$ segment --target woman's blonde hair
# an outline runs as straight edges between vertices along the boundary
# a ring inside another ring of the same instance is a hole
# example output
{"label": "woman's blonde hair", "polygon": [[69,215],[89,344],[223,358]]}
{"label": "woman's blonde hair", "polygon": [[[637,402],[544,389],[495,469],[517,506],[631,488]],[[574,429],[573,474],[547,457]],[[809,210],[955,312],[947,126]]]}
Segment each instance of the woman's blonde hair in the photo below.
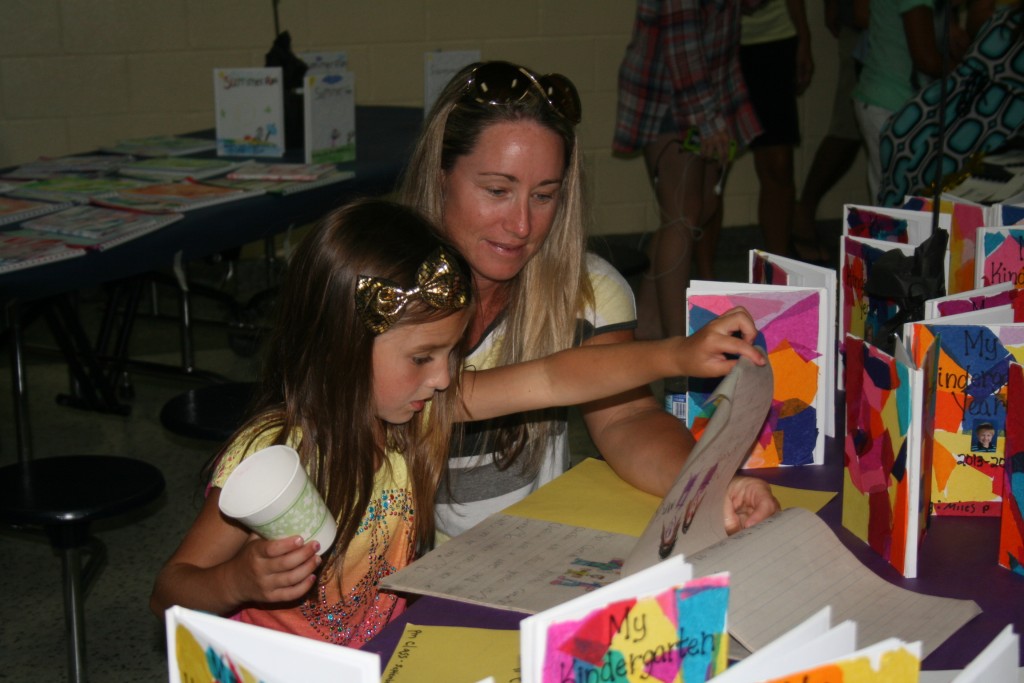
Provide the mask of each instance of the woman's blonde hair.
{"label": "woman's blonde hair", "polygon": [[[445,231],[444,180],[460,157],[472,153],[484,129],[502,122],[535,122],[554,132],[564,144],[564,175],[552,227],[542,247],[508,286],[503,335],[497,348],[499,366],[547,356],[578,343],[577,320],[594,297],[586,269],[585,189],[583,165],[574,124],[559,114],[547,100],[532,90],[520,99],[504,104],[481,104],[466,95],[468,81],[478,65],[470,65],[454,76],[439,96],[426,121],[400,185],[400,201],[417,208]],[[491,445],[499,453],[498,466],[504,469],[522,456],[521,463],[526,472],[535,472],[549,439],[560,427],[554,411],[539,411],[503,419],[497,443]]]}

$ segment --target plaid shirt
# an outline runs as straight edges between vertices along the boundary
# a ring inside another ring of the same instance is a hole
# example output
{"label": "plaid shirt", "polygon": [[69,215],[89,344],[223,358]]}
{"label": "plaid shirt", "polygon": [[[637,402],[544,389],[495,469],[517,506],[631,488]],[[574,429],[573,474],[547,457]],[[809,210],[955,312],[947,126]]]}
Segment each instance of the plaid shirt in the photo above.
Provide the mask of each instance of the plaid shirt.
{"label": "plaid shirt", "polygon": [[613,148],[618,153],[635,152],[656,139],[669,106],[680,132],[696,126],[702,138],[724,130],[743,147],[762,131],[748,97],[739,62],[740,11],[751,11],[764,0],[638,0],[633,37],[620,67],[618,112]]}

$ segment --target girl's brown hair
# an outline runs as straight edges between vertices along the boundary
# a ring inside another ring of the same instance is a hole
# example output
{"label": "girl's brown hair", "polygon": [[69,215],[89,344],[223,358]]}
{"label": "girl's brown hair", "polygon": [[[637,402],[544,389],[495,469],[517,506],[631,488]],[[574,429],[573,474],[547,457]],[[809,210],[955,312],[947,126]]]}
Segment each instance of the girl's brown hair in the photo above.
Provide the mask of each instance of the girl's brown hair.
{"label": "girl's brown hair", "polygon": [[[338,538],[324,561],[328,571],[343,556],[368,507],[377,468],[388,465],[384,451],[401,452],[407,463],[414,498],[415,532],[419,544],[430,544],[433,536],[433,499],[445,466],[459,392],[462,349],[456,349],[449,360],[452,386],[432,399],[428,417],[422,412],[403,425],[386,424],[373,413],[372,353],[375,335],[362,321],[355,301],[358,276],[385,278],[407,289],[415,286],[418,267],[443,244],[468,286],[468,269],[459,253],[441,240],[430,223],[412,209],[390,202],[366,199],[331,212],[308,234],[293,256],[278,304],[278,315],[269,342],[253,416],[238,432],[257,436],[271,432],[278,444],[298,435],[296,449],[330,510],[338,517]],[[453,310],[437,310],[413,296],[394,326],[419,324],[452,315]]]}

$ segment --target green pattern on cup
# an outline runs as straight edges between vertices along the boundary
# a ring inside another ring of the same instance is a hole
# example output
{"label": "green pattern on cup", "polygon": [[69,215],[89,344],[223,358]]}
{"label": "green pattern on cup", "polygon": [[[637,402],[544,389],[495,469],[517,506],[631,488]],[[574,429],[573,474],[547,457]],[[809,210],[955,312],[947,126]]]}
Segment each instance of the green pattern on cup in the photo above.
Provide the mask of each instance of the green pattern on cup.
{"label": "green pattern on cup", "polygon": [[313,486],[311,482],[307,480],[303,490],[294,502],[280,515],[264,524],[253,527],[256,532],[267,539],[277,539],[300,534],[305,541],[311,538],[322,528],[327,518],[328,511],[319,494]]}

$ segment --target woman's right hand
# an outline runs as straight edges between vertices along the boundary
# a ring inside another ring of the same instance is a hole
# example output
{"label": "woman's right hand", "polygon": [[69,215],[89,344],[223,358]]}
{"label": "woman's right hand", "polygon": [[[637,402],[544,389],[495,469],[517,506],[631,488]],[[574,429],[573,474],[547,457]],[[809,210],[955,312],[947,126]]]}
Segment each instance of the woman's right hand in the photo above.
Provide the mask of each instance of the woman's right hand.
{"label": "woman's right hand", "polygon": [[717,377],[726,375],[730,372],[740,356],[746,357],[756,365],[764,365],[767,361],[762,353],[752,345],[757,333],[755,324],[748,312],[743,307],[736,307],[719,315],[689,337],[671,338],[682,347],[677,352],[677,357],[682,366],[677,374],[698,377]]}

